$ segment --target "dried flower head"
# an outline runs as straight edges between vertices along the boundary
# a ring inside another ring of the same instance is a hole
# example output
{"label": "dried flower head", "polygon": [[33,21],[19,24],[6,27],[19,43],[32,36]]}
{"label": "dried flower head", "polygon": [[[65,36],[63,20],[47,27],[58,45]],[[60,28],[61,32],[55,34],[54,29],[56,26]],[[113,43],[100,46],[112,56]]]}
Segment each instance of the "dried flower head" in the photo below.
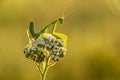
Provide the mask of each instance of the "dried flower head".
{"label": "dried flower head", "polygon": [[51,59],[55,61],[59,61],[60,58],[63,58],[66,52],[65,43],[62,39],[58,39],[54,36],[53,35],[48,33],[44,33],[44,34],[40,36],[35,40],[36,39],[32,39],[30,43],[26,46],[24,50],[24,55],[25,53],[26,57],[38,63],[42,62],[43,60],[44,62],[44,58],[48,56],[50,56]]}

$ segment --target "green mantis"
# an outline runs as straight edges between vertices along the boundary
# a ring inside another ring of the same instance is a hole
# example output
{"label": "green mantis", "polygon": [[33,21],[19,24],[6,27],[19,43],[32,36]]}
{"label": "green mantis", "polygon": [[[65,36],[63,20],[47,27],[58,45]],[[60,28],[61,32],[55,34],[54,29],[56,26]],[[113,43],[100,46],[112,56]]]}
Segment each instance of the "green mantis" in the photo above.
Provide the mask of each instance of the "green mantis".
{"label": "green mantis", "polygon": [[[34,28],[34,24],[32,20],[30,23],[29,29],[27,29],[27,33],[29,41],[29,42],[25,48],[24,51],[25,56],[30,59],[34,61],[40,73],[41,79],[41,80],[45,80],[46,73],[48,68],[53,65],[62,58],[63,58],[66,53],[66,46],[67,36],[64,34],[56,32],[57,23],[61,23],[62,24],[64,20],[64,17],[61,17],[57,18],[51,22],[47,25],[41,28],[41,30],[37,32],[35,32]],[[49,27],[52,27],[50,32],[47,32],[47,31]]]}
{"label": "green mantis", "polygon": [[57,25],[58,22],[62,24],[64,20],[64,17],[60,17],[54,20],[49,24],[43,27],[39,32],[35,32],[34,27],[34,23],[31,21],[30,23],[29,30],[32,37],[32,38],[37,39],[39,36],[47,31],[48,27],[52,26],[52,36],[53,34],[56,38],[63,39],[65,42],[67,40],[67,36],[61,33],[55,32]]}

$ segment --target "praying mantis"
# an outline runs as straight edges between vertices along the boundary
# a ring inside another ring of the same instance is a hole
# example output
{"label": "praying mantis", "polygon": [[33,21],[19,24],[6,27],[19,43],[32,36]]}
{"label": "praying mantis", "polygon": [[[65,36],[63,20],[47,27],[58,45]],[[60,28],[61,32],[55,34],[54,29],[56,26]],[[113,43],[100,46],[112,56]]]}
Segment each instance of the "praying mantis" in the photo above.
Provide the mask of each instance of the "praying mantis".
{"label": "praying mantis", "polygon": [[35,32],[34,28],[34,24],[33,21],[30,22],[29,31],[31,35],[32,38],[37,39],[38,37],[46,32],[47,32],[48,27],[52,26],[52,33],[51,34],[55,36],[55,37],[59,39],[64,39],[62,40],[67,41],[67,36],[66,35],[61,33],[55,32],[57,25],[58,22],[62,24],[64,20],[64,17],[59,17],[57,18],[47,25],[42,28],[39,32]]}

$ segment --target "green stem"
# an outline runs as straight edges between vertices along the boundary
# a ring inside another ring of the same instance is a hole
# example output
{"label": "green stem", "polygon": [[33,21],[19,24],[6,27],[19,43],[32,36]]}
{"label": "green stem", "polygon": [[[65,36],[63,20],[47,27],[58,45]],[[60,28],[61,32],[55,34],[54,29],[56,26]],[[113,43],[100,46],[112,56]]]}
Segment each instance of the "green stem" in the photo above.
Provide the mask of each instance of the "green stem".
{"label": "green stem", "polygon": [[48,67],[46,62],[45,69],[43,70],[42,79],[43,80],[45,80],[46,75]]}
{"label": "green stem", "polygon": [[41,76],[42,80],[45,80],[45,75],[44,74],[41,75],[42,77]]}
{"label": "green stem", "polygon": [[[50,56],[46,57],[45,65],[43,62],[42,66],[44,67],[40,68],[40,63],[38,66],[36,63],[39,73],[40,71],[41,80],[45,80],[46,75],[49,65],[48,66],[49,61],[49,57]],[[41,69],[42,69],[42,70],[41,71]]]}
{"label": "green stem", "polygon": [[35,63],[39,72],[40,76],[41,78],[43,74],[43,73],[40,67],[40,64]]}
{"label": "green stem", "polygon": [[50,63],[50,56],[46,57],[46,59],[45,64],[44,62],[40,64],[35,63],[37,67],[40,74],[41,79],[39,80],[45,80],[46,74],[48,69],[51,65],[55,63],[56,62]]}
{"label": "green stem", "polygon": [[57,62],[54,61],[48,64],[50,65],[47,66],[52,66]]}

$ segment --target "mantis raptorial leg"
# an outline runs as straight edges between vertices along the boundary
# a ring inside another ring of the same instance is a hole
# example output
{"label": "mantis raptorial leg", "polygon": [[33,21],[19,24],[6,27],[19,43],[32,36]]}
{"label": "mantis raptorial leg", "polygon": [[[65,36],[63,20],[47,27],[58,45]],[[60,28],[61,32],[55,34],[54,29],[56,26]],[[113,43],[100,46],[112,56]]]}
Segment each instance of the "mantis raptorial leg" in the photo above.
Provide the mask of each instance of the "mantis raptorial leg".
{"label": "mantis raptorial leg", "polygon": [[57,22],[63,23],[64,19],[64,17],[60,17],[54,20],[49,24],[43,27],[39,32],[35,32],[34,27],[34,23],[32,22],[30,22],[30,24],[29,28],[31,36],[35,39],[36,39],[43,33],[47,30],[47,28],[51,26],[52,25],[54,25],[52,31],[53,29],[52,33],[54,34],[56,28]]}

